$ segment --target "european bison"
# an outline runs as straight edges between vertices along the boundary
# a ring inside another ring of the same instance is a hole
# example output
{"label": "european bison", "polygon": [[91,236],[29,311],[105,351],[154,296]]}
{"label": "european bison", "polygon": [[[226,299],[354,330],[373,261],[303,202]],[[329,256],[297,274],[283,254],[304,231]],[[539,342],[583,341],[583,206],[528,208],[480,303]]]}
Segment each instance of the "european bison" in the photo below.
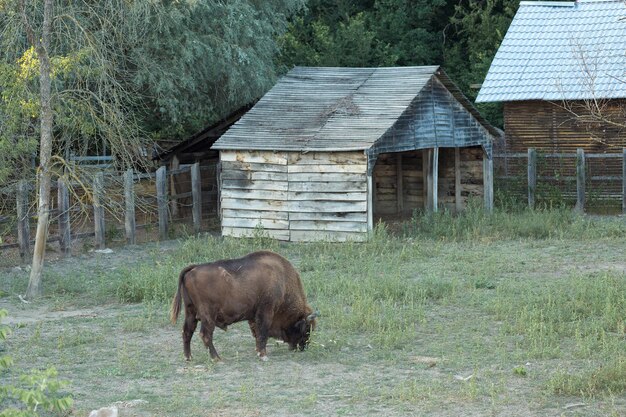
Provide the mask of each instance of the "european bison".
{"label": "european bison", "polygon": [[201,323],[200,334],[213,359],[220,359],[213,343],[213,333],[216,326],[224,330],[231,324],[248,319],[252,333],[256,340],[256,351],[261,360],[266,360],[266,345],[268,336],[288,342],[290,348],[303,350],[308,344],[311,330],[315,327],[316,314],[307,303],[302,284],[298,273],[288,260],[277,254],[269,251],[258,251],[238,259],[219,261],[186,267],[180,273],[177,293],[172,300],[171,319],[174,324],[180,312],[181,298],[185,307],[185,319],[183,331],[184,356],[188,361],[191,357],[190,342],[199,320]]}

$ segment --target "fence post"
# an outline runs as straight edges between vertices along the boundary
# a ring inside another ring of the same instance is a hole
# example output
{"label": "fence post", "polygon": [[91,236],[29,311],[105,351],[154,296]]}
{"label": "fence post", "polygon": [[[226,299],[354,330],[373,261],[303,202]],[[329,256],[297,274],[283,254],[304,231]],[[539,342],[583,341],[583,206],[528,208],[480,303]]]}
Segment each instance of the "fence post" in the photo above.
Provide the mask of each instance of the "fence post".
{"label": "fence post", "polygon": [[493,182],[493,157],[484,152],[483,157],[483,170],[484,206],[485,210],[489,213],[493,213],[493,203],[494,199]]}
{"label": "fence post", "polygon": [[95,235],[94,244],[99,249],[105,249],[105,224],[103,200],[104,182],[104,176],[102,171],[96,173],[93,184],[93,198],[94,220],[94,229]]}
{"label": "fence post", "polygon": [[584,149],[578,147],[577,152],[576,167],[577,189],[577,199],[575,209],[581,212],[584,212],[585,200],[585,156]]}
{"label": "fence post", "polygon": [[537,156],[535,148],[528,148],[528,160],[527,164],[528,186],[528,204],[531,209],[535,209],[535,198],[537,178]]}
{"label": "fence post", "polygon": [[199,162],[197,162],[192,165],[191,170],[191,176],[192,198],[193,201],[192,214],[194,229],[194,233],[197,234],[201,231],[201,224],[202,214],[201,210],[202,206],[201,195],[201,175]]}
{"label": "fence post", "polygon": [[59,241],[60,249],[64,256],[71,256],[71,235],[70,224],[69,201],[69,194],[67,186],[62,178],[59,178],[57,182],[57,194],[59,215],[58,224],[60,239]]}
{"label": "fence post", "polygon": [[136,243],[136,228],[135,205],[135,200],[133,176],[134,175],[132,167],[124,173],[124,186],[125,208],[125,231],[127,243],[133,245]]}
{"label": "fence post", "polygon": [[161,166],[156,172],[156,184],[158,212],[159,232],[159,238],[162,240],[166,240],[168,236],[168,206],[166,166]]}
{"label": "fence post", "polygon": [[180,165],[178,157],[174,155],[171,161],[170,166],[170,191],[171,195],[170,202],[170,208],[173,219],[178,217],[178,201],[176,197],[179,191],[176,185],[176,179],[175,175],[180,175],[178,174],[173,174],[172,171],[180,169]]}
{"label": "fence post", "polygon": [[623,169],[622,178],[622,211],[626,216],[626,148],[623,148],[622,159],[622,171]]}
{"label": "fence post", "polygon": [[22,261],[25,261],[27,256],[30,254],[30,235],[29,216],[28,185],[26,180],[19,180],[16,198],[17,210],[17,224],[18,240],[20,256]]}

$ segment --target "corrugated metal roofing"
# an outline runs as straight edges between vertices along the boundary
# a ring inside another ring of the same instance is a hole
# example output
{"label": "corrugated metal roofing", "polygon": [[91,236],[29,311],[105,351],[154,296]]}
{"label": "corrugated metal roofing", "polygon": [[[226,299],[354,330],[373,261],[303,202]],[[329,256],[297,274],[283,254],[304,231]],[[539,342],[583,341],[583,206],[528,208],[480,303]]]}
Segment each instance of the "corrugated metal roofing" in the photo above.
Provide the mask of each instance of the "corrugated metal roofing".
{"label": "corrugated metal roofing", "polygon": [[626,6],[622,0],[585,0],[576,2],[522,1],[518,10],[498,50],[475,102],[538,100],[577,100],[599,98],[626,98],[626,21],[622,20],[626,15]]}
{"label": "corrugated metal roofing", "polygon": [[418,67],[350,68],[296,67],[287,74],[245,115],[217,140],[212,149],[284,150],[305,151],[324,150],[328,151],[359,150],[368,149],[392,127],[433,77],[439,77],[450,91],[487,130],[495,132],[441,70],[436,66]]}

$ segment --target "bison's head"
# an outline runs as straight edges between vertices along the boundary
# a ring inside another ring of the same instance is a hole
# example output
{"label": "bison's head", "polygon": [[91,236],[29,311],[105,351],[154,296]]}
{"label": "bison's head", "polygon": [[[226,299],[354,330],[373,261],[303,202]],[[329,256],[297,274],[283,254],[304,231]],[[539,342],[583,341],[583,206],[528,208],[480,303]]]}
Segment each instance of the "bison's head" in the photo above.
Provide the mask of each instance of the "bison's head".
{"label": "bison's head", "polygon": [[287,342],[292,350],[297,350],[295,349],[304,350],[308,345],[311,331],[315,328],[316,322],[315,318],[319,315],[315,312],[296,322],[285,331],[285,342]]}

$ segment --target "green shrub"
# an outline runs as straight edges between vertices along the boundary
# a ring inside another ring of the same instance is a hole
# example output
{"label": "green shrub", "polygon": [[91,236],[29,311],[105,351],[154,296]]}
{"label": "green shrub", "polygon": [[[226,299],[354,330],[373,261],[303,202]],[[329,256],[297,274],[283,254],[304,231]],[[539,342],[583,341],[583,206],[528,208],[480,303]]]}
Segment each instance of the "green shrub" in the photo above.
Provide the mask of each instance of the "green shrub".
{"label": "green shrub", "polygon": [[[9,355],[0,356],[0,373],[3,377],[0,383],[0,417],[37,417],[41,411],[45,411],[57,414],[69,409],[73,402],[69,395],[64,395],[59,391],[66,386],[66,382],[57,379],[57,371],[53,368],[49,368],[42,371],[32,370],[28,373],[19,374],[19,385],[14,385],[6,381],[6,376],[15,365]],[[4,342],[10,333],[9,327],[1,323],[1,319],[7,315],[7,311],[0,309],[0,342]]]}

